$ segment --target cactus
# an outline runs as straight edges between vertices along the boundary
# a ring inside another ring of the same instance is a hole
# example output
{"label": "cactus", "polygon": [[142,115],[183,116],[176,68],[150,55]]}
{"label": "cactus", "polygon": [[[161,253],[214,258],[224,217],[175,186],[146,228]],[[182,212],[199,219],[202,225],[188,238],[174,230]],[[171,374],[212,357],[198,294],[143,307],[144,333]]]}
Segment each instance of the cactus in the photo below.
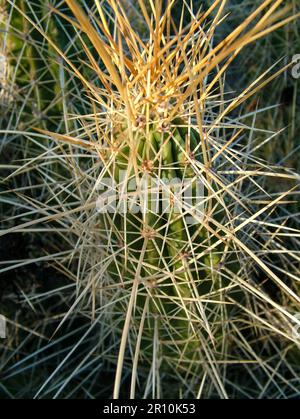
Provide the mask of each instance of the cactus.
{"label": "cactus", "polygon": [[[240,105],[276,76],[260,78],[236,97],[225,99],[223,77],[229,65],[245,46],[293,19],[285,16],[286,10],[274,13],[281,1],[271,6],[267,0],[223,40],[215,42],[215,31],[221,21],[225,2],[214,1],[207,11],[194,12],[185,5],[191,19],[188,25],[183,17],[176,27],[172,19],[173,1],[138,2],[150,38],[146,40],[133,30],[125,11],[126,2],[111,0],[98,2],[86,13],[87,6],[73,0],[65,0],[71,11],[59,9],[58,16],[69,23],[83,45],[77,54],[78,42],[68,49],[66,36],[60,45],[62,57],[69,54],[64,72],[70,67],[70,74],[78,76],[77,86],[82,83],[84,112],[76,114],[79,129],[62,134],[36,126],[43,138],[52,138],[62,144],[58,160],[66,166],[52,175],[56,179],[65,178],[65,184],[49,198],[40,223],[65,219],[61,229],[69,228],[68,241],[73,233],[76,242],[70,256],[63,256],[59,262],[59,270],[64,264],[71,270],[77,261],[76,274],[70,273],[70,278],[76,278],[75,301],[63,321],[76,305],[81,306],[82,312],[101,324],[102,330],[97,343],[101,360],[108,370],[115,369],[114,398],[127,393],[127,387],[123,392],[122,379],[125,374],[130,380],[130,398],[138,394],[155,397],[165,394],[164,377],[171,383],[168,395],[189,397],[201,394],[205,382],[209,380],[219,397],[227,398],[227,391],[224,385],[228,363],[243,359],[244,353],[251,359],[255,332],[268,326],[272,332],[280,319],[291,320],[289,312],[263,293],[251,279],[257,265],[281,289],[285,299],[297,298],[292,288],[288,287],[257,254],[257,235],[267,235],[265,226],[249,231],[260,215],[277,205],[289,192],[277,196],[269,202],[269,198],[255,178],[266,168],[245,152],[246,131],[254,132],[253,128],[241,125],[234,115]],[[51,207],[53,196],[62,202],[62,210]],[[58,52],[56,33],[49,40],[51,48]],[[54,371],[38,392],[38,397],[58,370]],[[274,249],[267,239],[262,249]],[[236,341],[241,344],[242,355],[237,354]],[[274,311],[263,310],[263,304],[269,304]],[[70,146],[66,153],[62,142]],[[83,61],[83,66],[78,70],[78,63]],[[185,190],[190,194],[185,201]],[[85,60],[81,59],[84,50]]]}
{"label": "cactus", "polygon": [[43,1],[29,2],[22,0],[17,0],[9,4],[1,3],[1,32],[0,36],[2,53],[1,58],[3,63],[5,57],[5,82],[7,97],[12,101],[19,104],[22,110],[22,115],[16,115],[16,124],[21,124],[20,129],[32,124],[41,128],[54,129],[57,120],[62,110],[60,98],[59,63],[53,49],[48,43],[47,38],[50,32],[55,42],[63,48],[63,43],[56,26],[57,21],[51,20],[51,12],[48,5]]}
{"label": "cactus", "polygon": [[[111,0],[106,3],[116,17],[115,36],[111,33],[101,5],[97,4],[100,20],[92,22],[77,1],[66,0],[85,35],[105,65],[106,71],[96,65],[94,58],[90,58],[91,66],[103,84],[101,92],[82,76],[82,81],[100,106],[93,131],[97,139],[96,144],[89,142],[89,147],[95,148],[103,165],[95,187],[110,184],[106,192],[112,191],[118,195],[112,213],[100,199],[99,233],[103,249],[103,263],[105,274],[101,279],[100,289],[108,289],[106,302],[111,294],[110,287],[120,287],[129,298],[125,316],[120,319],[121,336],[116,369],[114,397],[119,395],[127,342],[129,335],[136,341],[133,357],[131,396],[135,397],[135,381],[140,357],[145,371],[154,367],[168,373],[179,370],[204,369],[224,394],[214,362],[218,361],[219,354],[229,351],[229,341],[226,337],[226,321],[232,310],[226,308],[223,290],[230,284],[230,279],[242,270],[236,250],[237,243],[244,249],[234,225],[231,209],[235,207],[237,198],[230,188],[230,182],[218,174],[217,163],[227,145],[218,146],[210,136],[212,129],[249,96],[249,91],[234,101],[216,117],[210,107],[214,107],[212,91],[218,84],[225,69],[243,47],[272,29],[273,16],[270,12],[244,34],[245,29],[270,2],[265,2],[224,41],[212,47],[211,40],[223,7],[217,13],[213,24],[209,27],[207,38],[202,38],[201,31],[205,20],[217,6],[218,0],[203,14],[199,13],[187,28],[179,27],[176,33],[172,24],[171,13],[172,1],[165,8],[158,0],[151,20],[143,2],[139,3],[149,30],[149,41],[145,44],[133,30],[120,3]],[[185,187],[193,191],[189,204],[178,205],[177,183],[182,195]],[[226,291],[226,297],[242,305],[244,295],[235,291]],[[117,301],[112,308],[112,318],[116,319],[124,309]],[[93,24],[99,25],[107,41],[101,37]],[[197,182],[202,184],[202,196],[198,196]],[[57,136],[53,137],[74,143],[71,138]],[[97,298],[94,284],[93,299],[95,308]],[[129,185],[133,182],[137,188],[133,192]],[[233,131],[230,144],[238,135]],[[273,27],[286,24],[285,19]],[[88,40],[84,39],[83,44],[86,51]],[[225,60],[224,69],[217,66]],[[177,185],[168,184],[175,178]],[[129,209],[136,204],[136,212]],[[210,368],[203,366],[207,362]]]}

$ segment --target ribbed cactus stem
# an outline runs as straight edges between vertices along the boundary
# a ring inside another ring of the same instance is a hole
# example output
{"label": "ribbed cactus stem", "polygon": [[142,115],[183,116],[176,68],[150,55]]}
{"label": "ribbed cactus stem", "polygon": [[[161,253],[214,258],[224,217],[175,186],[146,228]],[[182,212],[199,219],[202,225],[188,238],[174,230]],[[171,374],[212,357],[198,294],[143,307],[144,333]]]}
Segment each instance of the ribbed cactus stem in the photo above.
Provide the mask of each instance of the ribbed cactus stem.
{"label": "ribbed cactus stem", "polygon": [[[144,189],[140,197],[140,212],[133,216],[130,211],[124,216],[113,214],[111,219],[122,238],[122,243],[126,243],[127,248],[117,261],[122,267],[124,275],[127,279],[136,268],[130,263],[130,268],[126,273],[126,258],[138,260],[139,244],[132,245],[140,235],[140,244],[146,237],[147,241],[141,273],[141,294],[145,294],[143,286],[150,297],[148,309],[148,320],[152,326],[144,333],[141,343],[141,351],[150,350],[149,341],[154,332],[154,322],[157,328],[158,338],[161,343],[161,356],[171,356],[170,343],[164,345],[163,328],[164,316],[168,316],[168,320],[175,331],[173,338],[177,346],[186,357],[194,356],[199,350],[199,341],[197,337],[197,327],[193,325],[193,314],[196,310],[194,301],[201,287],[200,280],[210,284],[211,289],[216,288],[214,268],[220,261],[219,253],[209,252],[202,258],[202,268],[200,274],[195,275],[195,269],[190,263],[194,242],[209,247],[209,234],[204,225],[199,229],[199,220],[196,225],[188,226],[185,214],[186,208],[177,202],[178,198],[173,180],[184,182],[186,177],[191,184],[192,202],[196,202],[197,187],[194,179],[194,170],[190,163],[191,158],[201,164],[201,154],[198,147],[200,139],[196,129],[188,130],[184,121],[178,118],[168,126],[163,128],[152,122],[147,132],[142,122],[135,132],[136,150],[135,161],[132,165],[132,153],[128,144],[122,145],[122,140],[127,134],[126,126],[115,130],[112,148],[115,152],[114,181],[120,182],[120,172],[126,170],[128,179],[134,175],[132,166],[137,165],[139,172],[139,180],[144,182]],[[158,280],[160,271],[169,271],[169,286]],[[113,261],[108,269],[112,276],[118,278],[118,268]],[[159,290],[162,285],[164,292],[171,294],[168,302],[161,298]],[[169,203],[163,208],[163,189],[167,187]],[[142,310],[146,300],[140,296],[136,299],[138,307]],[[158,195],[153,194],[153,184],[150,180],[155,180],[154,185],[155,193],[158,182],[161,186]]]}

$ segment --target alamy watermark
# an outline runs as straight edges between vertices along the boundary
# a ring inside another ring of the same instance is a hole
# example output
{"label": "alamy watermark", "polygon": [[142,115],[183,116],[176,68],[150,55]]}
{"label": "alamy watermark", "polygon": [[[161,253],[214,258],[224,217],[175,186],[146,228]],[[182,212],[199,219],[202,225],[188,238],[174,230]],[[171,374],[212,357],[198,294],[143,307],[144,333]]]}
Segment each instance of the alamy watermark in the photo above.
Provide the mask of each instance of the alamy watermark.
{"label": "alamy watermark", "polygon": [[6,318],[2,315],[0,315],[0,338],[4,339],[5,337],[6,339]]}
{"label": "alamy watermark", "polygon": [[135,214],[139,213],[164,214],[172,213],[185,215],[187,223],[199,222],[203,217],[205,199],[205,187],[201,180],[194,178],[174,178],[170,179],[166,177],[158,178],[146,173],[141,177],[137,179],[133,177],[128,180],[126,171],[120,171],[118,182],[111,178],[103,178],[96,188],[103,191],[97,199],[96,207],[99,213],[118,213],[122,214],[131,213]]}
{"label": "alamy watermark", "polygon": [[293,63],[292,70],[292,77],[296,79],[299,79],[300,77],[300,54],[295,54],[292,58],[292,65]]}

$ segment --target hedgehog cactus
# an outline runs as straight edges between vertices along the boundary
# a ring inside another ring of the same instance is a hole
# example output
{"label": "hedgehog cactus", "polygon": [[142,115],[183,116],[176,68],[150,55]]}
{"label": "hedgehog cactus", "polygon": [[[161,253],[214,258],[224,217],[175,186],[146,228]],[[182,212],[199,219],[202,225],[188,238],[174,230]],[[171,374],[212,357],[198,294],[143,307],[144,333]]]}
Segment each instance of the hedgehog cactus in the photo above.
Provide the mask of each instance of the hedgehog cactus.
{"label": "hedgehog cactus", "polygon": [[[82,117],[83,131],[88,131],[88,140],[42,131],[56,139],[97,152],[101,168],[89,197],[96,196],[98,213],[95,240],[102,249],[102,256],[96,265],[102,267],[91,283],[93,312],[100,303],[109,307],[110,318],[119,323],[118,352],[116,359],[110,358],[116,365],[114,397],[119,397],[123,368],[126,363],[131,365],[131,397],[135,397],[139,374],[153,381],[153,397],[160,397],[159,371],[176,376],[183,374],[199,384],[209,376],[223,398],[227,396],[216,365],[230,352],[229,316],[234,314],[233,304],[243,304],[243,293],[235,289],[242,270],[240,251],[250,256],[270,275],[270,269],[254,255],[240,239],[245,222],[236,223],[240,213],[256,216],[240,197],[240,184],[249,176],[239,172],[230,147],[243,132],[243,126],[229,122],[231,113],[262,86],[258,83],[226,103],[223,91],[224,74],[228,66],[245,46],[293,18],[281,19],[286,10],[274,13],[280,1],[269,8],[271,1],[267,0],[222,41],[215,45],[213,41],[226,2],[214,1],[208,11],[190,12],[191,22],[185,27],[182,16],[180,27],[175,27],[172,17],[173,1],[150,1],[151,17],[142,0],[138,2],[146,24],[149,37],[147,42],[133,30],[120,1],[95,2],[99,18],[92,22],[76,0],[65,0],[76,19],[73,26],[83,31],[82,44],[96,77],[92,81],[77,71],[71,60],[66,61],[81,81],[92,100],[92,113]],[[228,163],[233,165],[240,177],[231,178]],[[89,52],[89,42],[100,57],[101,63]],[[115,28],[111,32],[108,18],[113,13]]]}
{"label": "hedgehog cactus", "polygon": [[[56,21],[50,21],[50,8],[44,1],[37,1],[33,3],[22,0],[18,0],[8,3],[4,0],[0,4],[0,25],[1,29],[0,38],[1,55],[0,60],[0,77],[6,99],[6,107],[14,101],[21,102],[24,109],[23,114],[27,113],[27,119],[22,118],[21,128],[33,122],[37,126],[53,129],[53,118],[57,117],[60,106],[56,98],[57,92],[61,90],[59,84],[59,72],[58,63],[53,60],[53,52],[48,45],[46,32],[51,32],[52,36],[56,38],[56,43],[61,46],[61,41],[57,34]],[[5,84],[3,79],[5,71]],[[17,124],[21,118],[17,118]]]}
{"label": "hedgehog cactus", "polygon": [[[103,179],[114,179],[113,185],[109,185],[116,194],[117,199],[109,203],[115,205],[106,207],[101,196],[98,202],[99,212],[104,212],[101,231],[104,237],[109,230],[111,253],[108,257],[113,260],[108,269],[109,274],[118,282],[122,279],[130,284],[135,283],[137,296],[131,298],[138,298],[139,303],[144,305],[147,300],[136,297],[140,294],[149,295],[150,301],[146,319],[157,318],[162,326],[168,322],[168,328],[173,328],[172,338],[176,347],[187,357],[191,355],[191,349],[197,352],[197,324],[200,320],[193,321],[193,317],[201,316],[201,306],[197,307],[192,301],[201,301],[198,296],[222,286],[223,279],[218,274],[218,265],[221,260],[225,260],[225,240],[217,227],[219,219],[225,222],[226,217],[222,205],[222,195],[216,193],[210,176],[204,176],[201,182],[196,180],[204,165],[200,145],[200,136],[195,128],[186,126],[184,119],[176,119],[166,123],[167,111],[163,117],[157,108],[163,104],[154,103],[147,122],[144,107],[132,127],[114,133],[110,143],[106,145],[109,150],[104,167],[108,168],[113,155],[112,167],[104,172]],[[171,340],[163,328],[159,329],[160,339]],[[168,345],[162,345],[161,351],[173,352]],[[128,140],[132,134],[132,146]],[[199,259],[195,262],[195,255],[199,255]],[[167,295],[171,301],[164,300]],[[117,252],[115,246],[120,247]]]}
{"label": "hedgehog cactus", "polygon": [[[102,213],[101,234],[107,247],[108,273],[115,283],[122,284],[131,291],[120,351],[116,383],[119,379],[124,353],[124,346],[131,321],[138,329],[144,309],[143,327],[136,351],[140,351],[147,362],[155,348],[159,351],[161,359],[159,368],[166,369],[166,363],[177,365],[179,358],[201,360],[198,329],[215,341],[214,335],[206,318],[201,296],[222,288],[224,281],[219,273],[219,263],[226,260],[224,232],[218,221],[227,226],[223,189],[217,187],[212,167],[209,161],[208,144],[203,128],[199,127],[197,120],[202,119],[197,110],[200,94],[195,85],[194,101],[187,100],[181,103],[178,87],[172,86],[179,78],[188,53],[181,46],[167,52],[171,55],[168,64],[164,66],[165,56],[157,57],[164,43],[173,42],[164,38],[163,30],[167,20],[168,13],[161,17],[156,16],[158,38],[152,39],[142,55],[135,56],[130,64],[122,51],[118,51],[117,63],[112,63],[102,51],[105,63],[114,76],[120,95],[115,92],[111,95],[112,109],[108,109],[105,119],[106,130],[101,135],[102,147],[98,150],[103,163],[103,171],[98,180],[98,185],[109,183],[117,197],[113,208],[103,207],[102,197],[98,203],[98,210]],[[82,12],[74,2],[68,2],[83,26],[88,24]],[[90,37],[96,41],[99,49],[103,49],[102,40],[93,32]],[[125,67],[129,67],[132,72],[129,76]],[[134,382],[130,393],[134,396]],[[138,53],[138,44],[132,52]],[[119,396],[117,384],[115,396]],[[122,68],[118,74],[116,67]],[[111,2],[112,8],[117,5]]]}

